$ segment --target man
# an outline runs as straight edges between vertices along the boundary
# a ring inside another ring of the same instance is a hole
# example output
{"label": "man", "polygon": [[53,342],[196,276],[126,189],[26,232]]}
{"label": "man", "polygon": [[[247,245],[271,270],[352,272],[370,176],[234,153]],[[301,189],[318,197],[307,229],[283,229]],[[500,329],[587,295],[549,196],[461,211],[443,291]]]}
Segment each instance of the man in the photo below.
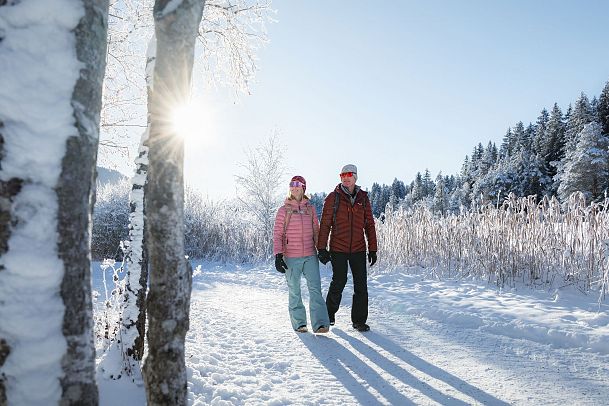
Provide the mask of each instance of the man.
{"label": "man", "polygon": [[[335,324],[335,314],[339,309],[343,290],[347,281],[347,271],[349,266],[353,275],[354,291],[351,315],[351,320],[355,329],[362,332],[370,330],[366,323],[368,315],[368,302],[366,256],[366,247],[368,251],[368,259],[371,267],[377,261],[377,241],[374,220],[369,199],[367,193],[355,184],[357,177],[357,169],[355,165],[349,164],[343,167],[339,177],[341,181],[325,200],[323,208],[317,247],[319,260],[324,264],[332,261],[333,276],[326,299],[326,304],[331,325]],[[330,252],[328,252],[328,238]]]}

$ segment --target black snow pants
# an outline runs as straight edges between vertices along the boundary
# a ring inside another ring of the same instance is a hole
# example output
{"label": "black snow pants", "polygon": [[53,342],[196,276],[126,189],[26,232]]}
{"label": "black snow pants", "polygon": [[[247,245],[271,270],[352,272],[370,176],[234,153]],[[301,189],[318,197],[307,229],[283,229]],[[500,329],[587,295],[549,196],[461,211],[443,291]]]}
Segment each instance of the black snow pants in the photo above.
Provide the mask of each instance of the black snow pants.
{"label": "black snow pants", "polygon": [[366,323],[368,315],[368,300],[367,281],[366,252],[347,253],[331,252],[331,260],[333,272],[332,278],[326,299],[326,304],[330,320],[334,320],[335,313],[338,311],[342,297],[342,293],[346,284],[348,267],[350,267],[353,278],[354,290],[353,300],[351,314],[351,319],[352,323]]}

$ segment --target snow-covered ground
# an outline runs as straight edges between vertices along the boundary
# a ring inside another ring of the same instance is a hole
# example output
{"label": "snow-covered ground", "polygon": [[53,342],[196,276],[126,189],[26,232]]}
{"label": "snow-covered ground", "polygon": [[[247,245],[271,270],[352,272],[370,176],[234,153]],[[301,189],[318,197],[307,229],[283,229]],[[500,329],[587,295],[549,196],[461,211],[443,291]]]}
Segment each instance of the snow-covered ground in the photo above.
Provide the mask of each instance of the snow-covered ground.
{"label": "snow-covered ground", "polygon": [[[439,281],[399,272],[375,274],[369,278],[371,332],[359,333],[351,328],[349,317],[352,291],[351,280],[347,285],[335,327],[327,335],[299,334],[291,330],[287,310],[287,292],[284,277],[269,267],[254,268],[203,263],[194,278],[191,311],[191,327],[187,337],[187,360],[190,403],[194,405],[266,404],[277,405],[300,404],[438,404],[531,405],[535,404],[604,405],[609,397],[609,317],[606,304],[599,307],[597,299],[566,288],[556,292],[535,291],[525,288],[501,292],[483,281]],[[101,405],[145,404],[143,387],[120,381],[108,381],[99,377]],[[330,267],[322,267],[322,288],[326,293],[331,277]]]}

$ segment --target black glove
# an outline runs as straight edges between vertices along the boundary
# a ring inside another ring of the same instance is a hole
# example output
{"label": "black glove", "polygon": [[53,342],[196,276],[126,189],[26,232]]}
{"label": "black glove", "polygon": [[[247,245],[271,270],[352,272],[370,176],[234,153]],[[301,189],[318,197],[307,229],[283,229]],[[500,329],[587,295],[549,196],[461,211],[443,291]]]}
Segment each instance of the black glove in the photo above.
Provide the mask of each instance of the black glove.
{"label": "black glove", "polygon": [[369,251],[368,256],[368,260],[370,264],[371,268],[377,261],[377,252],[375,251]]}
{"label": "black glove", "polygon": [[326,264],[331,260],[331,257],[329,252],[325,249],[320,249],[318,252],[318,258],[321,263],[325,265]]}
{"label": "black glove", "polygon": [[282,253],[278,253],[275,257],[275,267],[277,271],[281,273],[285,273],[288,268],[288,267],[283,258],[283,254]]}

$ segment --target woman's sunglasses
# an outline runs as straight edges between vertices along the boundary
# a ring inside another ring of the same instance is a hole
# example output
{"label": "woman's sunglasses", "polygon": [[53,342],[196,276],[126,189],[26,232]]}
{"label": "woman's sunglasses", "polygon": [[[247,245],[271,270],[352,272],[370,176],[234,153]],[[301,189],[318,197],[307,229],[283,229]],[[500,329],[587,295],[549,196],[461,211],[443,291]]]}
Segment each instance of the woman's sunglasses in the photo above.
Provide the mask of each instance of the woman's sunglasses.
{"label": "woman's sunglasses", "polygon": [[343,172],[345,173],[341,173],[340,176],[341,178],[346,177],[352,177],[354,176],[354,172]]}
{"label": "woman's sunglasses", "polygon": [[290,183],[290,187],[302,187],[305,185],[301,182],[297,181],[291,181]]}

